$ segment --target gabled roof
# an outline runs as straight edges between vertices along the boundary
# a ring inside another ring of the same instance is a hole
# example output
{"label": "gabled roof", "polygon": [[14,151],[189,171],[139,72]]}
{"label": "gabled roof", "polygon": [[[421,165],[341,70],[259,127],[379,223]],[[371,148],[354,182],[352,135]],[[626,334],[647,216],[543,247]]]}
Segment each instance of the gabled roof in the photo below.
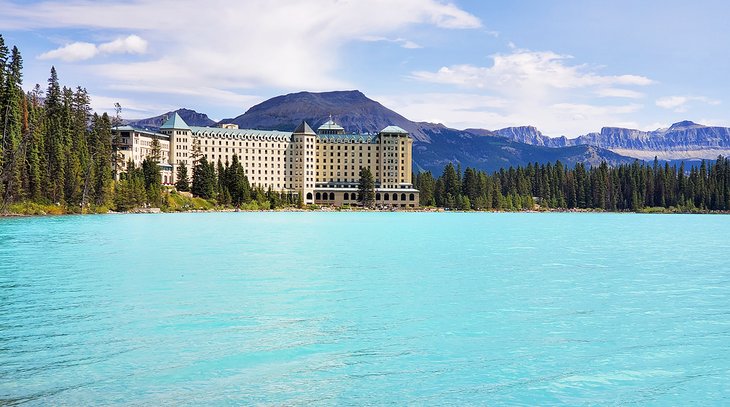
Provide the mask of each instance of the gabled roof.
{"label": "gabled roof", "polygon": [[181,118],[176,111],[172,116],[170,116],[164,124],[159,128],[164,129],[188,130],[192,130],[185,121]]}
{"label": "gabled roof", "polygon": [[295,129],[293,133],[297,134],[301,134],[316,135],[315,133],[311,128],[306,121],[302,121],[302,123]]}
{"label": "gabled roof", "polygon": [[392,133],[401,134],[408,134],[408,132],[398,126],[391,125],[384,128],[380,133],[387,133],[394,134]]}

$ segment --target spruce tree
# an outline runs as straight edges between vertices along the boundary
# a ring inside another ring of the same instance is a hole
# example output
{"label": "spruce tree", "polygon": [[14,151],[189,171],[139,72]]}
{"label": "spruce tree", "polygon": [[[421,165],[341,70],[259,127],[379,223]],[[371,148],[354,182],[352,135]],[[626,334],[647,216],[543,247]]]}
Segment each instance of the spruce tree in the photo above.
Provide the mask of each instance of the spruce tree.
{"label": "spruce tree", "polygon": [[177,191],[184,192],[188,192],[190,189],[190,184],[188,176],[187,166],[183,161],[177,166],[176,176],[176,180],[175,187]]}
{"label": "spruce tree", "polygon": [[208,199],[213,197],[216,180],[214,167],[209,164],[205,156],[203,156],[197,161],[193,170],[193,177],[191,191],[194,196],[200,197]]}
{"label": "spruce tree", "polygon": [[358,200],[363,207],[370,208],[374,207],[375,201],[375,193],[374,189],[375,185],[373,176],[369,168],[365,167],[362,167],[359,174],[358,193]]}

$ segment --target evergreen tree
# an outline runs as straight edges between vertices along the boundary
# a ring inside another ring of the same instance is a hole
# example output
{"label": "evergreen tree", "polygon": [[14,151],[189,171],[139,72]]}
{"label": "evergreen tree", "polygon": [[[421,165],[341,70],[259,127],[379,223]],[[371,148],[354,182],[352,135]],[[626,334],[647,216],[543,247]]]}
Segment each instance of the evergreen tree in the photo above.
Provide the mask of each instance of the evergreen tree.
{"label": "evergreen tree", "polygon": [[188,192],[190,189],[190,182],[188,176],[187,166],[183,161],[177,166],[175,188],[181,192]]}
{"label": "evergreen tree", "polygon": [[2,125],[2,135],[0,151],[2,152],[2,160],[0,164],[0,191],[5,192],[2,200],[4,208],[11,200],[20,198],[22,182],[21,176],[24,154],[21,150],[21,144],[23,125],[23,104],[24,94],[22,90],[22,58],[17,47],[13,47],[10,58],[10,62],[5,66],[0,67],[5,70],[4,81],[1,85],[2,103],[4,110]]}
{"label": "evergreen tree", "polygon": [[213,166],[207,162],[206,156],[203,156],[197,161],[193,170],[193,177],[191,191],[194,196],[201,197],[207,199],[212,198],[214,194],[216,181],[215,170]]}
{"label": "evergreen tree", "polygon": [[435,192],[436,182],[431,172],[428,171],[423,173],[417,174],[416,179],[415,186],[420,192],[420,196],[419,198],[421,206],[436,206],[435,196],[434,198]]}
{"label": "evergreen tree", "polygon": [[158,161],[151,156],[147,156],[142,163],[142,171],[144,183],[144,188],[146,192],[146,202],[157,207],[160,204],[162,196],[162,177]]}
{"label": "evergreen tree", "polygon": [[358,199],[362,206],[365,207],[372,208],[375,203],[375,193],[374,189],[375,185],[373,176],[369,168],[363,167],[360,171],[359,175],[358,194]]}

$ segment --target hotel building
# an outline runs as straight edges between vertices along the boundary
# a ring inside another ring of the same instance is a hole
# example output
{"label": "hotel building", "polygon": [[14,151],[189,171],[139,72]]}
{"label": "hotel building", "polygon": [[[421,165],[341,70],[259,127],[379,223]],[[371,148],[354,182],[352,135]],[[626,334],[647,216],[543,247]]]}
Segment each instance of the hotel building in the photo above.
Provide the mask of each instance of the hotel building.
{"label": "hotel building", "polygon": [[219,127],[202,127],[190,126],[175,112],[156,133],[125,126],[113,129],[120,142],[118,150],[138,166],[150,152],[151,140],[156,137],[160,142],[163,157],[160,162],[164,184],[174,184],[177,167],[184,163],[192,174],[195,152],[210,162],[230,163],[236,154],[251,184],[283,193],[301,194],[305,204],[335,205],[357,205],[359,173],[362,168],[369,168],[374,177],[376,205],[407,208],[418,206],[419,192],[412,185],[412,139],[404,129],[390,125],[376,134],[349,134],[331,118],[315,131],[304,121],[292,132],[240,129],[235,124],[223,124]]}

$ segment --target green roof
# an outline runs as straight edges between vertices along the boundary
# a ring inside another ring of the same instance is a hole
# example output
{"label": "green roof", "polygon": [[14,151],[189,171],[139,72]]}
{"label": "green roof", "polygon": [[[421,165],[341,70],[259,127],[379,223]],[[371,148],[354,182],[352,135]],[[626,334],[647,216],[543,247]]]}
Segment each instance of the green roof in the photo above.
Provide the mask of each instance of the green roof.
{"label": "green roof", "polygon": [[408,132],[400,127],[398,126],[390,125],[392,126],[388,126],[382,130],[381,131],[380,133],[389,133],[404,134],[408,134]]}
{"label": "green roof", "polygon": [[315,135],[315,133],[311,128],[306,121],[302,121],[302,122],[294,131],[295,134],[302,134]]}
{"label": "green roof", "polygon": [[194,126],[190,128],[194,135],[199,136],[203,136],[232,137],[250,135],[248,136],[281,137],[290,138],[292,132],[286,132],[271,130],[240,129],[229,129],[214,127],[208,127]]}
{"label": "green roof", "polygon": [[377,143],[378,139],[375,135],[365,134],[318,134],[316,138],[320,141],[332,143],[349,143],[349,142],[370,144]]}
{"label": "green roof", "polygon": [[329,120],[324,123],[320,126],[319,125],[318,131],[327,130],[345,131],[344,130],[344,128],[335,122],[334,121],[330,116]]}
{"label": "green roof", "polygon": [[188,130],[191,130],[187,123],[181,118],[176,111],[172,116],[170,116],[160,128],[163,129]]}

